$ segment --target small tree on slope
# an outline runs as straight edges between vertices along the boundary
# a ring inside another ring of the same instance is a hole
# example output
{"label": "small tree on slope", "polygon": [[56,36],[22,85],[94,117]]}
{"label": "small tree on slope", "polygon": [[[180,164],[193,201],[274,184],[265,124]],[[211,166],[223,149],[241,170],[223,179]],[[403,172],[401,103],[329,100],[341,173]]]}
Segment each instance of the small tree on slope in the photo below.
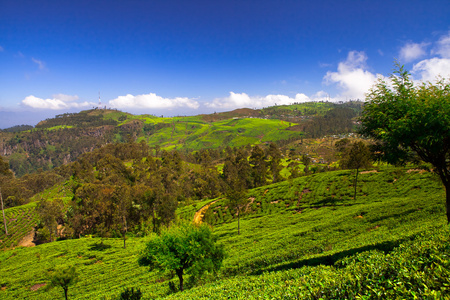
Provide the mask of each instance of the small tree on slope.
{"label": "small tree on slope", "polygon": [[183,291],[183,276],[185,273],[193,276],[198,276],[207,271],[217,272],[220,268],[224,257],[224,251],[222,245],[216,244],[216,239],[212,234],[211,230],[206,224],[197,225],[189,223],[185,223],[177,227],[172,227],[164,231],[159,235],[150,240],[138,261],[141,266],[149,266],[151,270],[156,269],[163,271],[174,271],[179,279],[179,290]]}
{"label": "small tree on slope", "polygon": [[66,300],[68,300],[68,291],[69,287],[75,283],[78,279],[78,275],[74,266],[70,266],[72,267],[64,267],[56,269],[53,273],[50,278],[52,287],[56,287],[60,286],[64,291],[64,295]]}

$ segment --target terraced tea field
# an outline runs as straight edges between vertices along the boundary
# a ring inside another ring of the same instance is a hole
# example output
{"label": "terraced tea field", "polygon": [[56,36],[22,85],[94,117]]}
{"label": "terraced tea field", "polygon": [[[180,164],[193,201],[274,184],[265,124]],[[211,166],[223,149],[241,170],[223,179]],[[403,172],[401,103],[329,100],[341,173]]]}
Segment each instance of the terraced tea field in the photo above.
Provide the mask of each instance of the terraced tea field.
{"label": "terraced tea field", "polygon": [[[139,287],[144,294],[144,299],[166,298],[173,299],[235,299],[250,298],[320,299],[320,295],[327,299],[339,298],[345,295],[354,299],[360,291],[352,282],[364,282],[346,279],[373,273],[372,268],[386,271],[385,276],[394,273],[390,265],[410,276],[419,276],[425,284],[429,284],[428,278],[445,278],[450,269],[450,262],[445,255],[448,244],[442,236],[449,236],[445,224],[444,191],[439,181],[430,173],[417,170],[389,168],[382,168],[375,172],[360,174],[357,199],[353,200],[352,171],[340,171],[321,173],[255,189],[249,192],[248,203],[241,221],[241,234],[237,235],[236,219],[227,206],[225,199],[210,199],[178,209],[178,215],[191,221],[197,211],[210,202],[216,200],[208,209],[204,220],[213,224],[214,233],[225,247],[227,255],[218,277],[207,276],[194,282],[186,278],[188,290],[181,293],[171,294],[168,287],[169,275],[150,271],[145,267],[138,266],[137,259],[148,238],[129,238],[126,250],[121,239],[109,239],[85,238],[55,242],[30,248],[18,248],[0,253],[0,273],[4,274],[0,280],[0,299],[54,299],[62,297],[62,290],[55,289],[47,290],[48,276],[56,266],[75,266],[81,278],[69,291],[69,299],[113,299],[126,287]],[[381,285],[386,283],[390,292],[396,289],[385,282],[378,281],[379,277],[363,279],[378,292]],[[433,268],[415,257],[421,251],[434,254]],[[421,268],[424,263],[426,270],[442,269],[441,273],[412,273],[409,263],[418,262],[413,268]],[[321,282],[335,288],[333,293],[320,286]],[[398,261],[405,265],[395,265],[392,261]],[[337,294],[348,289],[349,294]],[[424,240],[429,234],[432,241]]]}
{"label": "terraced tea field", "polygon": [[35,210],[36,204],[37,203],[33,202],[26,205],[5,209],[5,214],[7,223],[8,235],[6,235],[4,230],[3,223],[0,232],[0,249],[4,249],[11,248],[18,246],[20,242],[25,236],[29,235],[32,231],[38,220],[38,216]]}

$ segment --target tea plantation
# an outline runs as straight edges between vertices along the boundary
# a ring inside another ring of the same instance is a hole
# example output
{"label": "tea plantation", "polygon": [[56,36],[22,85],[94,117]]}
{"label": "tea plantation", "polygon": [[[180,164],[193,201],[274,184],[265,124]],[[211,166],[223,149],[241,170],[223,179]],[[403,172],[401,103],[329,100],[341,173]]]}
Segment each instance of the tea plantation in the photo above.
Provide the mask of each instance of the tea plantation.
{"label": "tea plantation", "polygon": [[450,295],[450,233],[446,225],[444,201],[445,197],[440,181],[430,172],[406,168],[385,168],[372,172],[360,173],[356,199],[353,199],[353,171],[339,171],[320,173],[251,190],[241,216],[241,235],[237,234],[236,214],[228,206],[225,199],[213,199],[179,209],[179,216],[191,220],[198,209],[213,201],[203,219],[213,226],[214,232],[225,247],[227,256],[217,277],[210,274],[202,278],[186,278],[186,291],[173,293],[169,288],[170,276],[139,267],[137,260],[149,237],[128,239],[126,250],[121,239],[85,238],[55,242],[30,248],[20,247],[0,253],[0,299],[63,299],[62,289],[48,289],[48,274],[58,266],[75,266],[79,275],[79,281],[69,289],[69,299],[115,299],[125,287],[141,288],[143,299],[165,298],[170,299],[448,299]]}

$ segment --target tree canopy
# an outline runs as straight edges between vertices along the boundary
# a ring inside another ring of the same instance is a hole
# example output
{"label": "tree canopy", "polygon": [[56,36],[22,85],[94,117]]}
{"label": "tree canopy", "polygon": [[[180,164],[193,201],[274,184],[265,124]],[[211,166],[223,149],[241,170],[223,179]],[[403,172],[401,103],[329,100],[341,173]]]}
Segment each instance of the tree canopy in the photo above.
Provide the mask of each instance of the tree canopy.
{"label": "tree canopy", "polygon": [[143,266],[149,266],[151,270],[156,269],[163,271],[175,271],[179,279],[179,290],[183,291],[183,275],[186,273],[192,276],[198,276],[207,271],[217,271],[221,267],[224,256],[224,251],[222,245],[216,244],[216,239],[212,234],[210,227],[206,225],[197,225],[190,223],[185,223],[180,226],[173,226],[153,238],[147,245],[139,260],[139,264]]}
{"label": "tree canopy", "polygon": [[392,85],[380,80],[368,95],[361,119],[362,124],[361,133],[372,138],[377,141],[382,154],[381,158],[387,162],[396,164],[408,162],[415,154],[422,160],[432,165],[442,181],[446,189],[447,219],[450,223],[450,85],[448,80],[441,79],[435,83],[426,82],[415,86],[408,73],[402,66],[397,66],[397,69],[390,78]]}
{"label": "tree canopy", "polygon": [[64,295],[66,300],[68,299],[68,290],[71,285],[75,284],[78,279],[78,275],[74,266],[67,266],[65,267],[60,267],[55,270],[50,276],[50,286],[53,287],[61,287],[64,291]]}

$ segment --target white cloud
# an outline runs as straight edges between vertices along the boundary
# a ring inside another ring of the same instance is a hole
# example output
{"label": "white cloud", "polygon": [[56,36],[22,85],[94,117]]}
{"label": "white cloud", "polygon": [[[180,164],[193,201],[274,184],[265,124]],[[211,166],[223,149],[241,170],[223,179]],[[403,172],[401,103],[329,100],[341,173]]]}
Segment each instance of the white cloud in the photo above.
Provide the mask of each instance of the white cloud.
{"label": "white cloud", "polygon": [[312,100],[309,97],[302,93],[296,94],[295,99],[285,95],[268,95],[263,97],[261,96],[250,96],[245,93],[238,93],[230,92],[230,96],[223,98],[217,98],[210,102],[205,103],[206,106],[210,108],[230,109],[239,108],[259,108],[276,105],[284,105],[291,104],[295,102],[307,102]]}
{"label": "white cloud", "polygon": [[73,96],[61,94],[57,94],[59,95],[54,95],[52,99],[44,99],[36,97],[32,95],[26,97],[21,103],[25,106],[32,107],[30,108],[44,109],[57,110],[75,108],[80,108],[84,107],[95,106],[95,103],[85,102],[80,103],[74,101],[78,100],[78,96]]}
{"label": "white cloud", "polygon": [[437,42],[436,41],[431,52],[432,57],[422,60],[414,64],[411,72],[413,76],[416,81],[435,81],[439,77],[450,78],[450,31],[446,34],[441,36]]}
{"label": "white cloud", "polygon": [[4,49],[1,45],[0,47],[0,52],[3,52],[4,50]]}
{"label": "white cloud", "polygon": [[80,98],[76,95],[67,95],[63,94],[59,93],[61,94],[55,94],[51,96],[55,99],[56,99],[60,100],[64,102],[70,102],[78,100]]}
{"label": "white cloud", "polygon": [[33,62],[37,64],[39,69],[41,70],[45,70],[45,63],[43,61],[33,58],[31,58]]}
{"label": "white cloud", "polygon": [[330,97],[330,95],[326,92],[321,90],[317,92],[311,96],[311,101],[327,101],[334,102],[339,101],[339,99]]}
{"label": "white cloud", "polygon": [[440,76],[446,78],[450,78],[450,58],[442,58],[434,57],[434,58],[423,60],[414,65],[412,71],[411,71],[415,78],[421,81],[434,81]]}
{"label": "white cloud", "polygon": [[415,60],[426,55],[426,47],[430,44],[422,42],[424,43],[408,43],[403,46],[400,50],[399,57],[401,61],[407,63]]}
{"label": "white cloud", "polygon": [[437,43],[437,47],[434,49],[433,49],[432,53],[435,53],[439,55],[444,58],[450,58],[450,32],[448,32],[448,34],[441,37]]}
{"label": "white cloud", "polygon": [[355,51],[351,51],[345,61],[339,63],[337,72],[328,71],[324,78],[324,82],[327,84],[337,84],[342,93],[335,98],[360,99],[365,99],[365,95],[376,82],[376,78],[383,75],[376,75],[368,71],[366,66],[367,56],[362,50],[361,52]]}
{"label": "white cloud", "polygon": [[125,96],[120,96],[117,98],[109,101],[109,105],[112,107],[121,109],[130,108],[128,109],[139,108],[164,109],[169,109],[180,108],[185,107],[193,109],[197,109],[199,105],[198,101],[185,97],[168,98],[164,98],[153,93],[148,93],[150,94],[136,95],[136,96],[129,94]]}

